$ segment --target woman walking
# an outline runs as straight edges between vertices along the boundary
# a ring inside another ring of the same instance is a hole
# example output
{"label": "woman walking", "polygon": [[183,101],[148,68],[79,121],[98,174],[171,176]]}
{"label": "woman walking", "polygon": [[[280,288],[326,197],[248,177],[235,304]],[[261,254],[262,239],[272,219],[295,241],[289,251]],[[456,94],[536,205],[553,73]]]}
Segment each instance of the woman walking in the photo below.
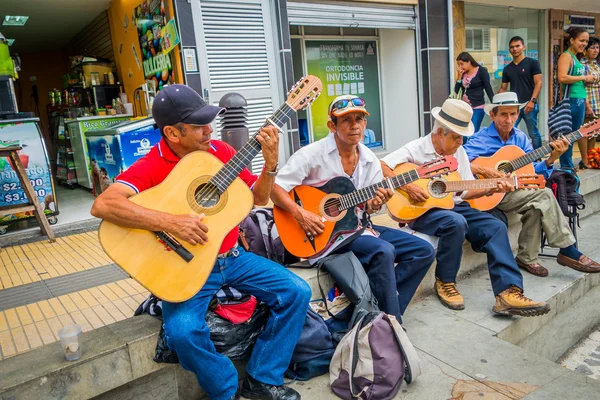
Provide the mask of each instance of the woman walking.
{"label": "woman walking", "polygon": [[474,58],[467,52],[461,52],[456,59],[459,67],[458,76],[454,90],[458,94],[462,89],[462,100],[470,104],[473,109],[472,121],[476,132],[480,130],[481,123],[485,115],[484,110],[485,101],[484,90],[491,102],[494,95],[490,82],[490,77],[488,72],[484,67],[480,66]]}
{"label": "woman walking", "polygon": [[[583,53],[587,46],[589,41],[589,34],[585,29],[578,27],[568,29],[569,39],[569,47],[560,57],[558,61],[558,80],[563,86],[563,91],[568,90],[568,94],[570,101],[572,120],[572,131],[577,130],[583,124],[585,115],[585,107],[587,94],[585,86],[585,83],[591,83],[594,79],[593,75],[586,75],[584,67],[578,59],[578,55]],[[561,168],[574,170],[574,166],[572,158],[572,153],[573,145],[571,145],[567,151],[560,156],[560,162]],[[578,141],[578,147],[587,146],[587,139],[583,138]],[[586,144],[580,144],[585,140]]]}
{"label": "woman walking", "polygon": [[[586,104],[586,116],[585,123],[600,117],[600,65],[597,60],[600,52],[600,39],[591,36],[585,51],[585,57],[580,61],[584,66],[587,75],[592,75],[594,80],[585,84],[587,93]],[[586,169],[590,167],[586,157],[589,150],[594,148],[596,143],[596,137],[585,140],[585,139],[578,143],[581,154],[581,160],[579,164],[579,169]]]}

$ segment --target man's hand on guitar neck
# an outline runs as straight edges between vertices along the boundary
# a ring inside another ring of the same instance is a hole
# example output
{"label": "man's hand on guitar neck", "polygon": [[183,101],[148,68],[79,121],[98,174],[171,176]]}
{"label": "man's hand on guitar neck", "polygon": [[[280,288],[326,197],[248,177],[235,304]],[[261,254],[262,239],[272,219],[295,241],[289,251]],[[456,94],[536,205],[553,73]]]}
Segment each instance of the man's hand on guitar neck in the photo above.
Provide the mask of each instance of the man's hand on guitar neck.
{"label": "man's hand on guitar neck", "polygon": [[389,201],[393,197],[394,193],[391,189],[378,188],[376,193],[376,197],[372,199],[367,202],[367,212],[374,213],[380,211],[383,205]]}
{"label": "man's hand on guitar neck", "polygon": [[569,141],[563,137],[554,141],[549,144],[552,149],[552,151],[548,158],[545,162],[548,167],[552,166],[557,159],[565,152],[569,149]]}

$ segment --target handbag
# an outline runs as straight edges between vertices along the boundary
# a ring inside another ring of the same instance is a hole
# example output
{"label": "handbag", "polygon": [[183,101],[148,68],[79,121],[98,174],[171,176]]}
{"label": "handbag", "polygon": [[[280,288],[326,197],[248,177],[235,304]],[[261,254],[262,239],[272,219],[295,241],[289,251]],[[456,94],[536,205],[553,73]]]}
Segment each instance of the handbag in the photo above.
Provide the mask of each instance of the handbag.
{"label": "handbag", "polygon": [[[555,91],[555,103],[549,111],[548,122],[548,127],[551,138],[556,139],[563,134],[572,132],[572,116],[569,95],[571,85],[565,85],[565,92],[563,97],[559,102],[558,97],[560,84],[557,84]],[[570,66],[569,75],[573,74],[574,64],[572,61]]]}

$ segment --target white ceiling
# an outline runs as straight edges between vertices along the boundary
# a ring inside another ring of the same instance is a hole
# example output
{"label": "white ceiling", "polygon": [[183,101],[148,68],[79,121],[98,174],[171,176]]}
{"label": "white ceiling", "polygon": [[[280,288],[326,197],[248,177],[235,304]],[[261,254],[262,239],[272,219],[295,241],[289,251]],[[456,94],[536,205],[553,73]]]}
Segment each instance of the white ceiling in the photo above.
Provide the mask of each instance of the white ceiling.
{"label": "white ceiling", "polygon": [[56,50],[64,48],[67,43],[89,23],[103,11],[109,8],[111,0],[0,0],[0,19],[7,15],[25,15],[30,17],[25,26],[19,27],[9,27],[0,25],[0,32],[7,38],[17,39],[11,47],[11,53],[18,52]]}
{"label": "white ceiling", "polygon": [[471,1],[467,0],[466,2],[471,3],[508,6],[523,7],[534,9],[566,9],[574,11],[591,12],[600,12],[600,1],[596,0],[529,0],[525,1],[521,0],[481,0]]}

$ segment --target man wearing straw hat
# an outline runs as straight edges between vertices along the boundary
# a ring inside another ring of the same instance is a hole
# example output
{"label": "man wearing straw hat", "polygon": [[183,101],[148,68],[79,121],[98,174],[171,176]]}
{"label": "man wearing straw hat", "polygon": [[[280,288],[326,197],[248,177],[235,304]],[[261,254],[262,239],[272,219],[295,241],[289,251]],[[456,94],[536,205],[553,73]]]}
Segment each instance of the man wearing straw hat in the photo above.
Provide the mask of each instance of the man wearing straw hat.
{"label": "man wearing straw hat", "polygon": [[[464,200],[478,198],[489,193],[514,191],[514,186],[501,181],[495,189],[471,190],[454,195],[455,206],[452,210],[432,209],[410,224],[411,228],[421,232],[439,237],[438,243],[435,290],[442,304],[449,308],[457,310],[464,309],[464,297],[457,291],[456,278],[461,264],[463,240],[467,239],[475,250],[487,253],[489,274],[496,301],[493,310],[496,314],[505,315],[536,316],[546,314],[550,309],[546,303],[533,301],[523,295],[523,279],[512,253],[506,225],[489,214],[474,209]],[[463,180],[473,180],[468,157],[462,146],[463,138],[473,136],[474,128],[471,119],[473,111],[468,104],[460,100],[447,99],[441,107],[435,107],[431,112],[435,122],[432,132],[427,136],[413,141],[385,157],[381,160],[384,176],[393,176],[393,170],[397,165],[408,162],[420,165],[442,156],[452,155],[458,160],[458,172]],[[425,191],[415,184],[409,184],[402,188],[414,202],[422,202],[429,197]]]}
{"label": "man wearing straw hat", "polygon": [[[591,273],[600,272],[600,264],[581,253],[574,245],[576,241],[555,197],[549,187],[541,190],[522,190],[507,194],[497,208],[505,212],[515,212],[520,214],[523,225],[518,241],[518,250],[516,260],[519,267],[537,276],[544,277],[548,275],[548,271],[539,261],[538,255],[541,239],[541,226],[546,234],[549,246],[560,249],[557,258],[558,264],[583,272]],[[516,92],[504,92],[494,96],[492,103],[485,106],[484,110],[493,122],[473,136],[464,147],[470,160],[483,156],[492,156],[503,146],[514,145],[529,153],[534,150],[530,140],[524,132],[514,127],[519,115],[520,110],[527,103],[519,103]],[[570,147],[567,139],[562,138],[551,143],[552,151],[547,159],[533,163],[535,172],[549,178],[553,170],[553,163]],[[472,172],[487,177],[500,177],[504,174],[496,170],[473,165]]]}

